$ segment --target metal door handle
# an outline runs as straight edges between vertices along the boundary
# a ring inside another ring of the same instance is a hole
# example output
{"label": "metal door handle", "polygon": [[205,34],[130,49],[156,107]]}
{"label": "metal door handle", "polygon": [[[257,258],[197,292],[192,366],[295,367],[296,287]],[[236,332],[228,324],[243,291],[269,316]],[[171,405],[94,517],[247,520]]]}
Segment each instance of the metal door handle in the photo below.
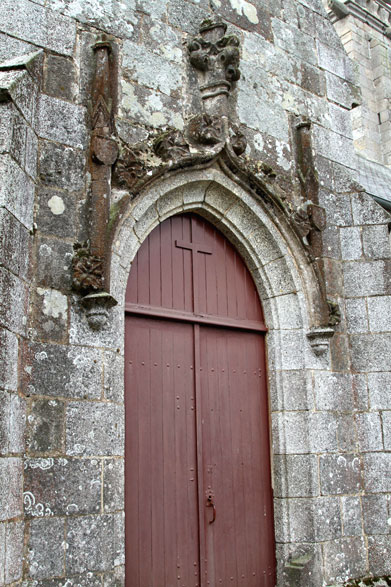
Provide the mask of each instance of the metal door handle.
{"label": "metal door handle", "polygon": [[212,507],[213,509],[213,515],[212,520],[209,521],[209,524],[211,524],[215,522],[216,518],[216,507],[213,500],[213,496],[209,495],[207,499],[206,507]]}

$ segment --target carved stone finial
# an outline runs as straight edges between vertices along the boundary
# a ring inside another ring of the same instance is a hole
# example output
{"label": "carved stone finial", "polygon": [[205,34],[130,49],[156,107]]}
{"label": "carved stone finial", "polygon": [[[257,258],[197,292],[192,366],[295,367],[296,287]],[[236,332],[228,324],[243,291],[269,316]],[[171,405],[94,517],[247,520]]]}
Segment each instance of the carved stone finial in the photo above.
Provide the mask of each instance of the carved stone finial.
{"label": "carved stone finial", "polygon": [[109,309],[117,305],[117,301],[111,295],[106,292],[99,292],[90,294],[81,299],[81,304],[85,310],[88,323],[91,329],[96,330],[101,330],[106,324],[109,317]]}
{"label": "carved stone finial", "polygon": [[240,79],[239,61],[239,39],[234,35],[226,35],[227,25],[220,20],[215,21],[208,19],[203,21],[200,27],[200,35],[195,37],[188,45],[191,64],[199,71],[203,73],[202,83],[200,87],[203,100],[222,95],[228,95],[232,87],[232,83]]}

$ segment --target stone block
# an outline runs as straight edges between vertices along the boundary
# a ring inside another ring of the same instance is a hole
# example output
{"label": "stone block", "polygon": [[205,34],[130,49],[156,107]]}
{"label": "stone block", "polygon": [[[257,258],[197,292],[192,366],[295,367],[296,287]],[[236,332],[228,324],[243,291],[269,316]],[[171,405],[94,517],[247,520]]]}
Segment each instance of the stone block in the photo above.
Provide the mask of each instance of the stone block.
{"label": "stone block", "polygon": [[390,437],[391,429],[391,411],[384,411],[381,415],[383,431],[384,442],[384,446],[385,450],[389,451],[391,448],[391,435]]}
{"label": "stone block", "polygon": [[30,41],[38,45],[52,50],[58,53],[71,56],[73,52],[76,34],[76,23],[70,19],[50,10],[46,10],[41,6],[26,0],[20,0],[17,5],[11,0],[3,0],[2,5],[2,12],[0,16],[0,30],[5,32],[12,36],[25,41]]}
{"label": "stone block", "polygon": [[68,515],[96,513],[100,511],[101,501],[101,463],[96,459],[79,459],[51,458],[30,458],[25,460],[24,497],[25,514],[29,517],[49,517],[55,515]]}
{"label": "stone block", "polygon": [[151,126],[158,128],[169,126],[183,130],[184,123],[181,105],[176,97],[171,97],[156,90],[143,87],[124,79],[121,82],[122,99],[119,110],[119,114],[123,117],[139,124]]}
{"label": "stone block", "polygon": [[22,460],[19,458],[9,457],[11,458],[0,458],[0,521],[11,519],[20,516],[22,513],[22,479],[23,475]]}
{"label": "stone block", "polygon": [[357,450],[357,437],[356,426],[353,414],[344,414],[337,416],[337,428],[338,446],[340,451],[344,453],[347,452],[352,452]]}
{"label": "stone block", "polygon": [[369,569],[371,573],[376,576],[389,575],[391,567],[391,536],[368,536],[368,549]]}
{"label": "stone block", "polygon": [[272,20],[272,26],[276,45],[282,49],[287,53],[292,55],[299,60],[317,66],[317,58],[315,45],[313,37],[303,33],[299,29],[281,21],[281,20],[274,18]]}
{"label": "stone block", "polygon": [[37,88],[32,78],[26,71],[10,70],[0,71],[0,82],[3,88],[5,88],[12,102],[18,107],[26,121],[31,124],[33,122],[37,104]]}
{"label": "stone block", "polygon": [[[249,236],[249,241],[255,248],[260,257],[262,264],[265,265],[270,262],[276,260],[281,257],[281,251],[270,235],[270,233],[266,227],[263,226],[258,228],[253,232]],[[208,200],[208,194],[205,199]]]}
{"label": "stone block", "polygon": [[29,402],[29,412],[27,428],[27,448],[29,453],[36,453],[45,452],[53,453],[60,452],[63,446],[65,419],[65,408],[63,402],[54,400],[33,400]]}
{"label": "stone block", "polygon": [[284,411],[308,410],[314,407],[312,388],[311,374],[307,373],[303,370],[294,370],[292,371],[285,371],[269,372],[269,387],[271,407],[271,411]]}
{"label": "stone block", "polygon": [[318,464],[316,455],[276,455],[274,458],[274,497],[309,497],[319,495]]}
{"label": "stone block", "polygon": [[283,544],[276,544],[277,574],[280,587],[290,587],[294,586],[307,587],[311,587],[314,585],[321,585],[323,581],[323,559],[320,546],[309,543],[287,543]]}
{"label": "stone block", "polygon": [[351,83],[355,81],[354,69],[352,61],[347,56],[342,47],[334,48],[317,40],[316,44],[319,62],[319,66],[323,69]]}
{"label": "stone block", "polygon": [[379,413],[368,412],[370,413],[362,413],[356,415],[356,422],[359,445],[362,452],[380,451],[384,449],[383,444],[382,425]]}
{"label": "stone block", "polygon": [[391,316],[390,312],[391,302],[391,296],[385,296],[381,297],[376,297],[368,298],[368,310],[370,330],[373,332],[380,332],[391,331]]}
{"label": "stone block", "polygon": [[103,578],[103,587],[125,587],[125,566],[121,566],[115,568],[114,572],[110,573],[106,573]]}
{"label": "stone block", "polygon": [[27,124],[19,112],[12,103],[2,103],[0,106],[0,114],[2,123],[0,129],[0,153],[4,154],[9,153],[23,169],[25,161],[25,159]]}
{"label": "stone block", "polygon": [[103,494],[104,512],[108,513],[124,509],[124,463],[123,459],[107,459],[104,461],[103,482]]}
{"label": "stone block", "polygon": [[331,452],[337,450],[337,425],[335,417],[330,414],[320,412],[316,413],[296,412],[276,413],[272,415],[272,424],[274,445],[273,450],[275,454],[300,454],[312,452]]}
{"label": "stone block", "polygon": [[29,127],[27,127],[26,141],[25,160],[24,166],[27,173],[35,182],[37,175],[37,169],[38,147],[38,140],[37,136],[33,130]]}
{"label": "stone block", "polygon": [[72,279],[72,272],[71,270],[74,251],[72,244],[54,238],[44,237],[40,237],[37,241],[37,283],[40,288],[51,288],[54,290],[60,290],[67,291],[71,287]]}
{"label": "stone block", "polygon": [[209,13],[201,7],[189,2],[184,2],[180,0],[171,0],[167,3],[168,23],[176,29],[191,34],[197,34],[199,30],[199,26],[202,21],[209,16]]}
{"label": "stone block", "polygon": [[331,540],[341,537],[341,523],[339,499],[335,498],[299,498],[297,499],[282,500],[278,499],[275,500],[275,518],[276,542],[311,542]]}
{"label": "stone block", "polygon": [[30,577],[37,581],[54,576],[62,576],[64,572],[65,540],[65,521],[61,518],[35,519],[30,522],[29,561],[29,573]]}
{"label": "stone block", "polygon": [[0,33],[0,61],[2,62],[15,57],[19,57],[21,55],[26,55],[33,52],[38,50],[38,47],[29,43],[24,42],[16,38]]}
{"label": "stone block", "polygon": [[31,298],[30,303],[32,309],[31,326],[33,334],[42,341],[63,342],[67,342],[68,338],[67,328],[68,324],[69,304],[67,296],[57,290],[38,287]]}
{"label": "stone block", "polygon": [[338,372],[348,371],[350,367],[349,354],[349,348],[348,337],[343,334],[336,333],[330,341],[330,345],[331,365],[333,371]]}
{"label": "stone block", "polygon": [[269,355],[269,365],[271,369],[286,370],[294,370],[303,369],[305,361],[303,350],[304,344],[302,332],[285,330],[286,331],[269,331],[267,341]]}
{"label": "stone block", "polygon": [[363,520],[365,534],[391,534],[391,529],[389,513],[389,500],[387,495],[364,495],[362,498]]}
{"label": "stone block", "polygon": [[15,334],[0,328],[0,347],[1,351],[0,358],[0,388],[12,391],[16,391],[18,387],[18,340]]}
{"label": "stone block", "polygon": [[362,234],[364,254],[367,258],[376,259],[389,258],[391,255],[391,250],[389,233],[387,225],[383,224],[379,225],[365,226],[362,229]]}
{"label": "stone block", "polygon": [[131,41],[125,41],[123,49],[123,69],[130,78],[138,82],[140,85],[160,91],[169,96],[180,88],[182,84],[182,74],[181,67],[166,59],[148,51],[143,47]]}
{"label": "stone block", "polygon": [[124,411],[122,406],[108,403],[86,402],[74,402],[68,405],[67,412],[66,439],[66,451],[68,455],[80,456],[82,455],[119,456],[123,455],[124,449]]}
{"label": "stone block", "polygon": [[329,127],[335,132],[349,139],[353,139],[352,132],[352,124],[351,120],[350,111],[337,105],[331,103],[328,105],[329,113]]}
{"label": "stone block", "polygon": [[20,279],[5,269],[0,266],[0,325],[5,327],[18,334],[24,334],[26,329],[26,321],[25,316],[28,302],[27,298],[28,294],[25,283]]}
{"label": "stone block", "polygon": [[92,5],[86,4],[77,0],[50,0],[50,7],[54,10],[58,11],[78,21],[109,33],[115,36],[123,38],[131,38],[135,33],[135,25],[137,22],[137,15],[135,14],[136,0],[113,0],[113,2],[101,4],[97,3]]}
{"label": "stone block", "polygon": [[345,312],[348,330],[349,333],[354,333],[367,332],[369,328],[368,318],[367,311],[367,302],[365,298],[354,298],[350,299],[345,299]]}
{"label": "stone block", "polygon": [[39,176],[42,183],[48,186],[62,188],[69,191],[75,191],[82,190],[84,186],[84,181],[86,160],[85,153],[78,149],[63,145],[57,145],[47,141],[41,141],[40,147],[39,168]]}
{"label": "stone block", "polygon": [[[5,548],[6,556],[4,570],[4,580],[6,585],[19,581],[22,577],[23,557],[24,533],[24,522],[10,522],[5,527]],[[0,540],[0,546],[1,544],[1,538]],[[0,578],[1,576],[1,570],[0,572]]]}
{"label": "stone block", "polygon": [[24,367],[22,384],[26,395],[41,395],[54,397],[100,399],[102,394],[102,362],[100,350],[83,347],[69,347],[58,345],[32,343],[26,345],[24,351]]}
{"label": "stone block", "polygon": [[380,410],[391,409],[391,373],[387,372],[383,373],[379,372],[380,373],[368,373],[368,384],[370,403],[371,408]]}
{"label": "stone block", "polygon": [[34,185],[31,180],[9,155],[0,155],[0,175],[2,178],[0,185],[0,207],[4,206],[11,213],[23,224],[30,230],[32,229],[33,215],[34,189]]}
{"label": "stone block", "polygon": [[321,412],[309,414],[309,426],[312,451],[310,452],[334,452],[338,446],[337,439],[338,422],[333,414]]}
{"label": "stone block", "polygon": [[365,488],[368,493],[376,493],[391,492],[391,453],[367,453],[363,455],[364,471],[364,484]]}
{"label": "stone block", "polygon": [[0,264],[16,275],[24,278],[26,275],[25,265],[28,260],[31,242],[31,238],[27,229],[11,214],[5,208],[0,208]]}
{"label": "stone block", "polygon": [[39,100],[37,116],[37,132],[40,137],[62,143],[67,146],[75,147],[81,149],[86,147],[87,142],[86,119],[86,113],[84,108],[56,98],[42,94]]}
{"label": "stone block", "polygon": [[[115,554],[114,515],[98,515],[96,516],[87,516],[70,518],[68,522],[67,542],[69,546],[66,552],[66,571],[70,574],[110,570],[114,567]],[[86,536],[88,536],[88,542],[86,542]]]}
{"label": "stone block", "polygon": [[315,372],[314,377],[314,382],[315,402],[318,410],[347,411],[354,409],[354,401],[352,385],[352,379],[349,374],[324,372]]}
{"label": "stone block", "polygon": [[72,300],[70,318],[70,326],[69,335],[71,344],[104,348],[108,350],[110,349],[119,353],[123,352],[124,313],[121,306],[116,306],[109,311],[109,317],[107,322],[103,328],[99,331],[94,331],[88,323],[86,313],[81,310],[78,297],[74,296]]}
{"label": "stone block", "polygon": [[76,73],[75,66],[72,60],[58,55],[48,54],[46,58],[46,68],[44,80],[44,93],[54,97],[71,101],[74,99],[76,92]]}
{"label": "stone block", "polygon": [[321,189],[319,193],[319,202],[327,211],[327,217],[331,219],[332,218],[333,225],[345,227],[352,224],[352,216],[349,197],[346,195],[339,195],[325,189]]}
{"label": "stone block", "polygon": [[147,15],[142,21],[141,25],[143,33],[144,42],[153,52],[170,61],[182,64],[184,59],[184,51],[185,47],[182,46],[180,36],[170,26],[159,20],[154,20]]}
{"label": "stone block", "polygon": [[367,381],[367,377],[362,374],[352,374],[353,391],[355,404],[357,410],[366,411],[369,407],[369,398]]}
{"label": "stone block", "polygon": [[4,585],[5,583],[5,564],[6,544],[6,524],[4,523],[0,523],[0,584]]}
{"label": "stone block", "polygon": [[124,403],[124,357],[118,353],[106,352],[104,354],[104,395],[107,400],[120,403]]}
{"label": "stone block", "polygon": [[212,5],[216,7],[219,13],[227,21],[235,25],[240,29],[254,32],[271,41],[273,37],[271,26],[271,16],[268,3],[261,0],[254,4],[246,0],[240,4],[234,1],[222,3],[218,0],[212,0]]}
{"label": "stone block", "polygon": [[[66,587],[89,587],[102,587],[102,574],[93,574],[92,571],[84,574],[78,575],[74,575],[71,577],[67,577],[47,579],[43,579],[39,581],[39,587]],[[37,587],[37,581],[32,580],[23,582],[23,587]]]}
{"label": "stone block", "polygon": [[349,227],[345,228],[340,228],[341,247],[342,259],[345,260],[354,260],[362,258],[362,250],[361,233],[360,228],[356,227]]}
{"label": "stone block", "polygon": [[325,579],[328,584],[335,583],[339,583],[347,581],[353,577],[358,577],[366,575],[367,571],[367,555],[365,543],[363,537],[352,537],[330,542],[326,542],[324,546],[325,575]]}
{"label": "stone block", "polygon": [[264,98],[252,85],[243,83],[238,89],[238,115],[241,122],[257,132],[261,132],[271,136],[285,143],[289,143],[289,130],[287,114],[283,108],[272,102]]}
{"label": "stone block", "polygon": [[334,102],[349,110],[350,110],[353,104],[361,103],[360,93],[357,87],[346,80],[336,75],[332,72],[326,71],[325,73],[327,97]]}
{"label": "stone block", "polygon": [[352,358],[351,360],[353,369],[358,372],[379,371],[387,371],[390,366],[389,359],[391,351],[391,334],[363,335],[358,334],[350,336]]}
{"label": "stone block", "polygon": [[76,220],[77,200],[74,193],[46,188],[40,188],[38,191],[38,200],[37,223],[38,229],[41,233],[54,235],[61,238],[72,238],[76,240]]}
{"label": "stone block", "polygon": [[321,155],[333,161],[347,166],[354,169],[356,156],[353,147],[353,142],[345,137],[321,126],[313,124],[313,141],[314,149]]}
{"label": "stone block", "polygon": [[360,193],[352,195],[352,208],[354,224],[359,225],[365,225],[388,224],[389,220],[389,216],[385,210],[378,204],[375,201],[372,197],[365,193]]}
{"label": "stone block", "polygon": [[353,493],[358,493],[362,488],[361,465],[360,460],[355,454],[346,454],[342,455],[324,455],[320,456],[319,464],[320,470],[320,482],[322,495],[337,495]]}
{"label": "stone block", "polygon": [[342,513],[343,527],[343,532],[344,536],[361,536],[363,531],[362,522],[362,516],[361,501],[359,497],[342,497],[341,500]]}
{"label": "stone block", "polygon": [[390,292],[390,281],[391,277],[388,273],[388,267],[384,261],[363,262],[357,261],[346,261],[343,268],[345,292],[348,297],[355,297],[386,294]]}
{"label": "stone block", "polygon": [[26,412],[25,400],[21,398],[15,393],[10,393],[0,390],[0,454],[4,455],[24,453],[24,435]]}

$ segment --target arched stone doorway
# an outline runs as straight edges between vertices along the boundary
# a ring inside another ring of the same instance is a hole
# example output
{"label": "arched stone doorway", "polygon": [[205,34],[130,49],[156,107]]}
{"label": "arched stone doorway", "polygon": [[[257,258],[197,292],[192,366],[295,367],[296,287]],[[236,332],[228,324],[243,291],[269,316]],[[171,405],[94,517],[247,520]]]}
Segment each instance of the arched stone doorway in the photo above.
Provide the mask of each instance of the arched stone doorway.
{"label": "arched stone doorway", "polygon": [[239,585],[275,587],[275,557],[269,440],[269,413],[264,345],[265,326],[256,288],[244,263],[226,239],[200,216],[186,214],[171,217],[155,228],[142,245],[132,266],[126,294],[125,375],[126,439],[125,454],[127,587],[150,585]]}

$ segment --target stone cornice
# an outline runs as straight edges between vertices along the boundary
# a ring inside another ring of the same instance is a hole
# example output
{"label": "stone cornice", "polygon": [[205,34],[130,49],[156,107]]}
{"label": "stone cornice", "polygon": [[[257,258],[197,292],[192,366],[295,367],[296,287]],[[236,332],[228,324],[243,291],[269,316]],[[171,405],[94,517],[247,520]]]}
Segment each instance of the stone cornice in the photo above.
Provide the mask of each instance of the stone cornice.
{"label": "stone cornice", "polygon": [[385,0],[370,0],[368,3],[367,0],[328,0],[327,3],[328,12],[333,23],[349,15],[353,16],[364,22],[379,32],[386,34],[387,30],[391,24],[391,4]]}

